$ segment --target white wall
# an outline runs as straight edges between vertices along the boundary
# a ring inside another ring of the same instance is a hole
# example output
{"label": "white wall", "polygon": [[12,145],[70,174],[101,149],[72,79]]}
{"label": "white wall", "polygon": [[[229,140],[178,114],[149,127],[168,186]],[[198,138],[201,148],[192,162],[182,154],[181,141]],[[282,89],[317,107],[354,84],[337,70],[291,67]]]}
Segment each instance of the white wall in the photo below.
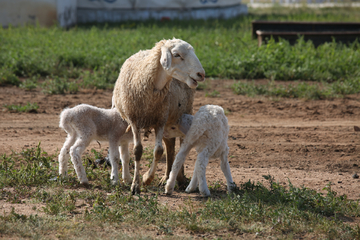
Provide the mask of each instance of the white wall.
{"label": "white wall", "polygon": [[48,27],[58,23],[63,27],[65,27],[76,23],[76,0],[0,0],[0,22],[3,27],[6,27],[10,25],[15,26],[29,24],[33,25],[38,24],[41,26]]}

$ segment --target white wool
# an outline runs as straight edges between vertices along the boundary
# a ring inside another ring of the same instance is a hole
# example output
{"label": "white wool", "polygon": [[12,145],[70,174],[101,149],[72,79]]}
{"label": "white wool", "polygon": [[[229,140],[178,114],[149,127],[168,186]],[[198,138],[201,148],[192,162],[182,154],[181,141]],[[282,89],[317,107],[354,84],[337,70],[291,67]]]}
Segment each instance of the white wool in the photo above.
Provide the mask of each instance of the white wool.
{"label": "white wool", "polygon": [[182,144],[173,164],[169,179],[166,184],[165,191],[167,194],[171,194],[174,190],[175,182],[177,174],[185,160],[186,157],[191,149],[195,148],[198,154],[194,170],[193,176],[189,185],[186,189],[186,192],[194,192],[199,185],[200,193],[205,196],[211,195],[206,182],[206,167],[208,164],[210,158],[221,158],[221,168],[227,181],[227,188],[230,193],[232,189],[235,186],[231,175],[229,163],[227,158],[229,150],[227,143],[227,141],[229,130],[228,121],[225,115],[222,107],[215,105],[206,105],[201,107],[197,113],[194,116],[185,114],[181,117],[179,124],[166,127],[164,134],[166,137],[185,136]]}
{"label": "white wool", "polygon": [[127,122],[123,120],[116,109],[105,109],[99,108],[85,104],[81,104],[70,109],[68,108],[63,110],[60,115],[60,122],[59,127],[65,130],[68,135],[59,155],[59,174],[66,177],[68,168],[67,163],[70,156],[79,180],[81,184],[88,184],[88,180],[86,176],[85,170],[81,160],[81,155],[92,140],[109,141],[109,155],[112,168],[111,171],[111,178],[113,183],[117,183],[119,179],[118,174],[119,150],[119,144],[122,164],[122,177],[124,181],[129,184],[132,180],[129,171],[129,158],[128,145],[133,139],[132,132],[125,133],[125,131],[128,126]]}
{"label": "white wool", "polygon": [[205,77],[205,72],[191,45],[179,39],[174,39],[170,40],[163,40],[157,43],[151,50],[141,51],[133,55],[126,60],[121,68],[119,76],[115,84],[113,95],[113,102],[115,107],[129,124],[133,133],[134,139],[135,171],[131,190],[133,194],[140,192],[140,160],[142,155],[143,149],[140,136],[140,130],[154,128],[156,137],[154,152],[154,159],[150,169],[143,177],[144,184],[149,184],[154,178],[157,163],[160,159],[163,153],[162,139],[164,127],[168,119],[171,99],[169,91],[172,78],[175,78],[181,82],[185,83],[192,88],[196,88],[199,81],[204,81]]}

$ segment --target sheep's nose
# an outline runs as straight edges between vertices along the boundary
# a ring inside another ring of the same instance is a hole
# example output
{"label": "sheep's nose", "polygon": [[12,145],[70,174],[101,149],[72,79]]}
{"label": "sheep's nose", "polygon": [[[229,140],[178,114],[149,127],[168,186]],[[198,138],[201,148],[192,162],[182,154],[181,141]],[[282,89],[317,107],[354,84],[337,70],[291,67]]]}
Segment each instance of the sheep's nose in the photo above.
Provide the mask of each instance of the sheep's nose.
{"label": "sheep's nose", "polygon": [[200,82],[201,80],[202,82],[205,78],[205,74],[201,72],[198,72],[197,75],[200,79],[201,78]]}

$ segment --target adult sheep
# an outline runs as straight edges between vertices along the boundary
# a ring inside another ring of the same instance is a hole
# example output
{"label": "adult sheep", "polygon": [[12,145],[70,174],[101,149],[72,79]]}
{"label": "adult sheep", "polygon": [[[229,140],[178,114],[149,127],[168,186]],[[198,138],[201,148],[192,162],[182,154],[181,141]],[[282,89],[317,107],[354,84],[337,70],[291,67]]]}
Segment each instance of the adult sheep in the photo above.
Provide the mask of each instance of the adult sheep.
{"label": "adult sheep", "polygon": [[126,60],[121,68],[119,76],[115,84],[113,98],[115,106],[122,116],[129,124],[133,133],[134,139],[135,171],[131,190],[132,194],[140,193],[140,186],[141,182],[139,173],[140,161],[143,151],[140,135],[140,130],[154,128],[155,132],[155,138],[154,159],[150,171],[145,174],[143,179],[145,184],[151,181],[157,164],[163,153],[163,149],[162,142],[164,127],[168,119],[169,113],[170,99],[169,88],[173,78],[185,83],[191,88],[196,88],[199,82],[205,81],[205,72],[191,45],[186,42],[179,39],[158,41],[151,50],[144,51],[140,51]]}

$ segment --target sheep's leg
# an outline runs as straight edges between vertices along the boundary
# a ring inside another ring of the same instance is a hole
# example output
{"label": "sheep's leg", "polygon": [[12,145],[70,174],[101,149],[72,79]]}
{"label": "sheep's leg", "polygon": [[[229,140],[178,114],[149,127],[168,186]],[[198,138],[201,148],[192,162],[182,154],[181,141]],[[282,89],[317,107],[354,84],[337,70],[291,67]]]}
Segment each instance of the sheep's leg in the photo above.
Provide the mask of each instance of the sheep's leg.
{"label": "sheep's leg", "polygon": [[159,185],[164,185],[169,177],[171,169],[172,166],[174,161],[175,155],[175,148],[176,138],[167,139],[169,138],[163,138],[164,144],[165,142],[166,152],[166,169],[165,174],[160,181]]}
{"label": "sheep's leg", "polygon": [[151,183],[155,176],[155,172],[156,170],[157,164],[162,156],[164,150],[162,145],[162,141],[164,129],[164,126],[155,129],[155,136],[156,134],[154,153],[153,151],[154,158],[150,168],[144,175],[143,178],[143,182],[145,185],[149,185]]}
{"label": "sheep's leg", "polygon": [[69,155],[70,147],[75,143],[76,139],[76,135],[75,133],[73,134],[68,134],[67,138],[61,150],[58,158],[59,164],[59,175],[66,176],[67,176],[68,166]]}
{"label": "sheep's leg", "polygon": [[122,164],[122,177],[123,181],[127,184],[130,184],[132,181],[132,179],[130,175],[129,165],[130,159],[128,147],[128,143],[127,142],[125,143],[121,143],[120,148],[120,153]]}
{"label": "sheep's leg", "polygon": [[134,141],[134,145],[135,165],[134,176],[133,181],[131,187],[131,191],[133,195],[136,194],[140,194],[140,187],[141,183],[140,174],[140,160],[143,152],[143,148],[141,142],[140,129],[137,129],[135,125],[131,125],[131,128],[133,132]]}
{"label": "sheep's leg", "polygon": [[228,154],[228,151],[229,150],[225,151],[221,154],[221,169],[226,179],[227,183],[227,189],[230,194],[235,186],[236,186],[233,180],[230,169],[229,163],[227,158]]}
{"label": "sheep's leg", "polygon": [[173,164],[172,169],[170,173],[169,178],[165,187],[165,193],[169,195],[172,194],[172,193],[174,189],[176,177],[181,169],[181,168],[184,163],[186,157],[191,149],[191,146],[185,146],[183,145],[176,156],[175,160]]}
{"label": "sheep's leg", "polygon": [[[88,184],[88,179],[87,179],[85,170],[81,160],[81,156],[83,152],[89,144],[90,142],[90,138],[85,137],[87,136],[82,136],[82,139],[80,139],[76,140],[75,144],[70,148],[70,153],[71,159],[75,169],[76,173],[81,184],[86,185]],[[84,139],[88,139],[86,142],[82,140]]]}
{"label": "sheep's leg", "polygon": [[207,185],[206,178],[206,168],[208,164],[209,160],[208,152],[207,151],[203,151],[198,154],[197,159],[195,165],[196,175],[198,179],[199,183],[199,190],[202,196],[210,196],[210,192]]}
{"label": "sheep's leg", "polygon": [[196,173],[197,171],[196,166],[195,164],[193,175],[189,184],[185,191],[185,192],[190,193],[196,191],[196,189],[198,186],[198,178]]}
{"label": "sheep's leg", "polygon": [[119,179],[118,173],[119,155],[119,150],[117,141],[109,141],[109,158],[111,165],[111,177],[110,175],[111,183],[114,185],[118,183]]}

